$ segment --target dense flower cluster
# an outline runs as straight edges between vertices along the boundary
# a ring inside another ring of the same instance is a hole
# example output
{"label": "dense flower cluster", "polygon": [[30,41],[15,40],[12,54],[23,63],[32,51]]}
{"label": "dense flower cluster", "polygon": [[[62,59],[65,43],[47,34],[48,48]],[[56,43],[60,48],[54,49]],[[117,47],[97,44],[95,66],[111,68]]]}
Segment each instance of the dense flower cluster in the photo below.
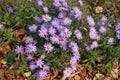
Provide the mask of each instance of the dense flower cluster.
{"label": "dense flower cluster", "polygon": [[[76,71],[77,69],[76,65],[78,60],[80,59],[80,47],[77,42],[69,40],[72,36],[76,36],[74,37],[79,41],[83,39],[83,35],[84,35],[81,30],[77,29],[71,29],[71,28],[73,21],[74,20],[81,21],[82,17],[82,13],[77,6],[73,6],[71,9],[68,5],[68,2],[65,0],[54,0],[53,3],[54,8],[58,9],[59,14],[55,17],[51,16],[49,13],[50,11],[48,7],[44,5],[42,0],[37,0],[37,3],[39,7],[42,7],[44,14],[40,16],[35,16],[34,19],[37,24],[33,24],[28,26],[29,31],[32,33],[38,33],[39,37],[40,38],[44,38],[46,41],[47,42],[43,45],[42,45],[44,49],[43,50],[47,53],[52,54],[53,50],[54,52],[55,45],[60,46],[58,47],[65,51],[69,47],[71,51],[73,54],[70,59],[70,67],[66,67],[63,71],[63,73],[65,77],[69,77],[72,73]],[[37,60],[35,60],[33,56],[31,54],[36,52],[38,47],[37,45],[36,47],[37,42],[31,36],[27,36],[25,40],[26,47],[25,45],[25,47],[21,46],[22,45],[16,47],[15,51],[17,54],[21,54],[24,52],[28,53],[28,55],[27,59],[32,62],[30,62],[30,66],[29,67],[31,70],[40,69],[37,73],[38,78],[46,78],[49,70],[49,66],[47,66],[44,62],[46,55],[44,54],[40,55],[39,59]],[[87,24],[88,22],[89,28],[88,26],[89,37],[92,41],[92,42],[89,46],[87,42],[84,43],[84,45],[87,51],[94,49],[100,46],[98,42],[101,40],[101,35],[100,37],[99,32],[105,34],[107,31],[105,24],[107,21],[107,17],[105,16],[102,17],[98,23],[99,29],[99,31],[97,30],[95,26],[96,24],[92,16],[88,15],[87,17],[86,15]],[[118,22],[116,25],[116,34],[118,39],[120,39],[120,25]],[[108,39],[107,37],[108,44],[112,44],[111,45],[114,43],[114,39],[113,37],[109,37]],[[82,8],[83,4],[82,0],[78,0],[80,6],[81,6]],[[9,8],[9,12],[13,12],[11,8]],[[2,27],[2,25],[0,25],[1,29]],[[66,14],[67,12],[67,16]],[[37,25],[38,24],[40,25]],[[99,61],[100,63],[100,60]]]}

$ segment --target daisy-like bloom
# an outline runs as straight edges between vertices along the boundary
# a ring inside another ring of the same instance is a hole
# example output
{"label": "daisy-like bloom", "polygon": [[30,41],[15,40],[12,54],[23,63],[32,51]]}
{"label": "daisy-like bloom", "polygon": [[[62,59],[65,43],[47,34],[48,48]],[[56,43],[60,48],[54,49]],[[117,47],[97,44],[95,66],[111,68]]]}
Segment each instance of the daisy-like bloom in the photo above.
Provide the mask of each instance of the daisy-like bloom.
{"label": "daisy-like bloom", "polygon": [[15,52],[18,54],[21,54],[24,50],[23,46],[19,45],[21,46],[16,46]]}
{"label": "daisy-like bloom", "polygon": [[69,68],[65,68],[65,71],[64,69],[63,73],[65,77],[70,77],[72,72],[74,71],[72,69],[68,67]]}
{"label": "daisy-like bloom", "polygon": [[43,1],[41,0],[37,0],[38,7],[39,6],[43,6]]}
{"label": "daisy-like bloom", "polygon": [[37,77],[41,79],[45,79],[47,76],[47,74],[48,72],[44,70],[40,70],[37,74]]}
{"label": "daisy-like bloom", "polygon": [[48,35],[47,30],[46,28],[42,28],[37,32],[39,32],[39,36],[44,38]]}
{"label": "daisy-like bloom", "polygon": [[28,54],[27,59],[29,60],[33,60],[33,56],[30,54]]}
{"label": "daisy-like bloom", "polygon": [[46,55],[44,54],[43,54],[40,56],[40,59],[43,59],[41,60],[45,59]]}
{"label": "daisy-like bloom", "polygon": [[53,51],[53,47],[52,44],[48,43],[44,45],[45,52],[46,50],[48,53],[52,51]]}
{"label": "daisy-like bloom", "polygon": [[83,5],[83,1],[82,0],[78,0],[80,6],[82,7]]}
{"label": "daisy-like bloom", "polygon": [[110,37],[108,39],[108,44],[113,44],[114,42],[114,38]]}
{"label": "daisy-like bloom", "polygon": [[96,26],[95,25],[95,23],[93,18],[91,17],[93,16],[88,16],[90,15],[86,16],[87,21],[90,27]]}
{"label": "daisy-like bloom", "polygon": [[50,27],[48,31],[50,35],[55,35],[56,31],[56,29],[52,27]]}
{"label": "daisy-like bloom", "polygon": [[80,58],[80,53],[73,53],[74,56],[76,60],[79,60]]}
{"label": "daisy-like bloom", "polygon": [[70,62],[71,65],[76,65],[77,61],[76,57],[72,56],[74,57],[71,57]]}
{"label": "daisy-like bloom", "polygon": [[47,6],[43,6],[43,11],[46,13],[50,12],[49,11]]}
{"label": "daisy-like bloom", "polygon": [[60,7],[61,5],[60,1],[58,0],[54,0],[53,5],[56,7]]}
{"label": "daisy-like bloom", "polygon": [[43,65],[43,70],[48,71],[49,71],[49,66],[47,65]]}
{"label": "daisy-like bloom", "polygon": [[50,18],[52,17],[47,14],[44,15],[42,15],[42,18],[44,22],[48,22],[51,21],[52,18]]}
{"label": "daisy-like bloom", "polygon": [[41,23],[42,21],[42,19],[40,17],[36,16],[34,18],[35,21]]}
{"label": "daisy-like bloom", "polygon": [[56,18],[55,18],[51,21],[51,25],[55,27],[58,27],[60,22],[60,20]]}
{"label": "daisy-like bloom", "polygon": [[74,33],[77,39],[80,40],[82,39],[82,34],[79,30],[75,30]]}
{"label": "daisy-like bloom", "polygon": [[72,34],[72,33],[69,29],[65,28],[64,31],[67,38],[69,38]]}
{"label": "daisy-like bloom", "polygon": [[2,23],[1,25],[0,23],[0,29],[4,28],[3,27]]}
{"label": "daisy-like bloom", "polygon": [[14,9],[11,7],[9,7],[8,10],[9,13],[13,13]]}
{"label": "daisy-like bloom", "polygon": [[72,21],[70,18],[67,17],[63,19],[63,24],[66,25],[71,25]]}
{"label": "daisy-like bloom", "polygon": [[35,45],[31,44],[27,44],[26,49],[27,54],[28,53],[33,53],[37,51],[35,50],[37,50]]}
{"label": "daisy-like bloom", "polygon": [[39,66],[41,69],[43,67],[44,63],[41,59],[38,59],[36,62],[37,66]]}
{"label": "daisy-like bloom", "polygon": [[64,17],[64,13],[62,12],[61,12],[58,14],[58,18],[63,18]]}
{"label": "daisy-like bloom", "polygon": [[33,37],[29,36],[27,36],[25,40],[25,43],[28,44],[32,43],[33,41]]}
{"label": "daisy-like bloom", "polygon": [[36,32],[38,26],[35,24],[31,25],[30,25],[28,29],[29,29],[30,32]]}
{"label": "daisy-like bloom", "polygon": [[102,22],[106,22],[107,21],[107,17],[105,16],[101,16],[103,17],[99,20]]}
{"label": "daisy-like bloom", "polygon": [[120,39],[120,23],[116,22],[116,35],[117,39]]}
{"label": "daisy-like bloom", "polygon": [[38,69],[38,67],[34,61],[30,62],[29,68],[31,69],[29,70],[33,70],[32,71],[36,69],[37,67]]}
{"label": "daisy-like bloom", "polygon": [[51,35],[50,39],[53,45],[54,44],[59,44],[59,37],[56,35],[52,36]]}
{"label": "daisy-like bloom", "polygon": [[106,27],[102,26],[101,26],[99,30],[101,33],[106,33],[107,29],[106,31]]}
{"label": "daisy-like bloom", "polygon": [[90,47],[92,49],[99,47],[98,46],[98,42],[97,41],[93,41]]}

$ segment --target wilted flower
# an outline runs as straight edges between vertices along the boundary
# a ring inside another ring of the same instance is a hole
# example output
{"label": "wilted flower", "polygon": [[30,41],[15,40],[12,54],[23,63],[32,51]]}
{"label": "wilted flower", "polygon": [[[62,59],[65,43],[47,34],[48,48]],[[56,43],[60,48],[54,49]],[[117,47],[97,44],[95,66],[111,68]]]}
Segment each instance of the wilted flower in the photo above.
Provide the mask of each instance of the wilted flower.
{"label": "wilted flower", "polygon": [[72,69],[68,67],[69,68],[65,68],[65,71],[64,69],[63,73],[65,77],[70,77],[72,72]]}
{"label": "wilted flower", "polygon": [[13,13],[13,11],[14,11],[12,7],[9,7],[8,10],[9,13]]}
{"label": "wilted flower", "polygon": [[95,10],[97,14],[98,13],[102,13],[103,11],[103,7],[99,6],[97,6]]}
{"label": "wilted flower", "polygon": [[32,43],[33,41],[33,37],[29,36],[27,36],[25,40],[25,43],[28,44]]}
{"label": "wilted flower", "polygon": [[44,70],[40,70],[37,74],[37,77],[41,79],[45,79],[47,76],[47,74],[48,72]]}
{"label": "wilted flower", "polygon": [[44,5],[43,4],[43,1],[41,0],[37,0],[37,4],[40,6]]}
{"label": "wilted flower", "polygon": [[1,25],[0,23],[0,29],[4,28],[3,27],[2,23]]}

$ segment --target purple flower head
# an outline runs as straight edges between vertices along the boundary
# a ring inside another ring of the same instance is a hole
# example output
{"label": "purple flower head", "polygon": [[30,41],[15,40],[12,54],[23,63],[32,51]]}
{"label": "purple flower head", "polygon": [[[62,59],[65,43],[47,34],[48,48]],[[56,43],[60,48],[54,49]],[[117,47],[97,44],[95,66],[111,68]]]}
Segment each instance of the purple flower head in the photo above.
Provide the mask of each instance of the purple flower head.
{"label": "purple flower head", "polygon": [[93,41],[91,45],[90,46],[91,49],[97,48],[98,46],[98,42],[97,41]]}
{"label": "purple flower head", "polygon": [[29,70],[33,70],[32,71],[36,69],[37,67],[38,69],[38,67],[34,61],[30,62],[29,68],[31,69]]}
{"label": "purple flower head", "polygon": [[72,34],[72,33],[69,29],[65,28],[64,31],[67,38],[69,38]]}
{"label": "purple flower head", "polygon": [[43,1],[41,0],[37,0],[37,2],[38,6],[42,6],[43,5]]}
{"label": "purple flower head", "polygon": [[30,25],[28,29],[29,29],[30,32],[36,32],[38,26],[35,24],[31,25]]}
{"label": "purple flower head", "polygon": [[58,14],[58,18],[64,18],[64,14],[65,13],[61,12]]}
{"label": "purple flower head", "polygon": [[40,60],[41,58],[42,60],[46,58],[46,56],[47,55],[43,54],[40,56]]}
{"label": "purple flower head", "polygon": [[73,53],[74,56],[76,60],[79,60],[80,58],[80,53]]}
{"label": "purple flower head", "polygon": [[78,45],[76,45],[72,47],[72,52],[75,53],[79,53],[79,49]]}
{"label": "purple flower head", "polygon": [[53,5],[56,7],[60,7],[61,5],[60,1],[58,0],[54,0]]}
{"label": "purple flower head", "polygon": [[48,31],[50,35],[55,35],[56,31],[56,29],[52,27],[50,27]]}
{"label": "purple flower head", "polygon": [[48,7],[44,6],[43,5],[43,10],[46,14],[47,13],[49,12]]}
{"label": "purple flower head", "polygon": [[67,48],[67,43],[61,43],[60,45],[60,49],[61,48],[64,50],[68,49]]}
{"label": "purple flower head", "polygon": [[31,44],[27,44],[26,49],[27,54],[28,53],[33,53],[37,51],[35,50],[37,50],[35,45]]}
{"label": "purple flower head", "polygon": [[82,34],[79,30],[75,30],[74,33],[77,39],[80,40],[82,39]]}
{"label": "purple flower head", "polygon": [[114,42],[114,38],[110,37],[108,39],[108,44],[113,44]]}
{"label": "purple flower head", "polygon": [[93,16],[87,16],[86,19],[87,17],[87,21],[90,27],[96,26],[95,25],[95,23],[93,18],[91,17]]}
{"label": "purple flower head", "polygon": [[71,65],[76,65],[77,61],[76,57],[72,56],[74,57],[71,57],[70,62]]}
{"label": "purple flower head", "polygon": [[54,44],[59,44],[59,37],[56,35],[52,36],[51,35],[50,39],[53,45]]}
{"label": "purple flower head", "polygon": [[3,27],[2,23],[1,25],[0,23],[0,29],[4,28]]}
{"label": "purple flower head", "polygon": [[48,71],[49,71],[49,66],[48,65],[44,65],[43,68],[43,70]]}
{"label": "purple flower head", "polygon": [[23,46],[19,45],[21,46],[16,46],[15,52],[18,54],[22,54],[20,53],[24,52],[24,50]]}
{"label": "purple flower head", "polygon": [[99,56],[97,59],[97,62],[101,62],[102,60],[101,56],[100,58]]}
{"label": "purple flower head", "polygon": [[42,21],[42,19],[40,17],[36,16],[34,18],[35,21],[41,23]]}
{"label": "purple flower head", "polygon": [[101,16],[103,17],[99,20],[102,22],[106,22],[107,21],[107,17],[105,16]]}
{"label": "purple flower head", "polygon": [[40,59],[39,58],[36,62],[37,66],[40,66],[38,67],[42,68],[44,64],[42,60]]}
{"label": "purple flower head", "polygon": [[29,36],[27,36],[25,40],[25,43],[28,44],[32,43],[33,41],[33,37]]}
{"label": "purple flower head", "polygon": [[71,25],[72,21],[70,18],[67,17],[63,19],[63,24],[66,25]]}
{"label": "purple flower head", "polygon": [[56,18],[54,18],[51,22],[52,26],[57,27],[59,26],[60,20]]}
{"label": "purple flower head", "polygon": [[29,60],[33,60],[33,56],[30,54],[28,54],[27,59]]}
{"label": "purple flower head", "polygon": [[44,70],[40,70],[37,74],[37,77],[41,79],[45,79],[47,76],[48,72]]}
{"label": "purple flower head", "polygon": [[12,7],[9,7],[8,10],[9,13],[13,13],[13,11],[14,11]]}
{"label": "purple flower head", "polygon": [[73,65],[71,66],[73,71],[74,73],[77,69],[76,65]]}
{"label": "purple flower head", "polygon": [[83,1],[82,0],[78,0],[79,3],[82,8],[83,5]]}
{"label": "purple flower head", "polygon": [[68,67],[69,68],[65,68],[65,71],[64,69],[63,73],[65,77],[70,77],[72,72],[74,71],[72,69]]}
{"label": "purple flower head", "polygon": [[120,39],[120,23],[118,22],[116,22],[116,35],[117,39]]}
{"label": "purple flower head", "polygon": [[50,18],[52,17],[47,14],[44,15],[42,15],[42,18],[44,22],[48,22],[51,21],[52,18]]}
{"label": "purple flower head", "polygon": [[102,26],[101,26],[99,30],[101,33],[106,33],[107,29],[106,31],[106,27]]}
{"label": "purple flower head", "polygon": [[49,31],[45,28],[41,28],[38,32],[39,32],[39,36],[43,38],[44,38],[48,35],[47,31]]}
{"label": "purple flower head", "polygon": [[48,43],[44,45],[45,52],[46,50],[48,53],[53,51],[53,47],[52,44]]}

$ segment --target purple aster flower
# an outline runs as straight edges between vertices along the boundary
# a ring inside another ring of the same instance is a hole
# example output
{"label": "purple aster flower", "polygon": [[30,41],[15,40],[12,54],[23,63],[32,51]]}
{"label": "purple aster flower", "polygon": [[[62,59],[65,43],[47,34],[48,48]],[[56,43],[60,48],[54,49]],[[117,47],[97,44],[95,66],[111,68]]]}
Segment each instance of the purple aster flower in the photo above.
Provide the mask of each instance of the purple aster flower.
{"label": "purple aster flower", "polygon": [[58,14],[58,18],[64,18],[64,14],[65,13],[61,12]]}
{"label": "purple aster flower", "polygon": [[30,54],[28,54],[27,59],[29,60],[33,60],[33,56]]}
{"label": "purple aster flower", "polygon": [[28,44],[33,42],[33,37],[29,36],[27,36],[25,40],[25,43]]}
{"label": "purple aster flower", "polygon": [[107,29],[106,31],[106,27],[102,26],[101,26],[99,30],[101,33],[106,33]]}
{"label": "purple aster flower", "polygon": [[30,25],[28,29],[29,29],[30,32],[36,32],[38,26],[35,24],[31,25]]}
{"label": "purple aster flower", "polygon": [[43,68],[43,70],[48,71],[49,71],[49,66],[48,65],[44,65]]}
{"label": "purple aster flower", "polygon": [[107,21],[107,17],[105,16],[101,16],[103,17],[99,20],[102,22],[106,22]]}
{"label": "purple aster flower", "polygon": [[56,29],[52,27],[50,27],[48,31],[50,35],[55,35],[56,31]]}
{"label": "purple aster flower", "polygon": [[53,5],[56,7],[60,7],[61,5],[62,4],[58,1],[60,0],[54,0]]}
{"label": "purple aster flower", "polygon": [[61,48],[64,50],[68,49],[67,48],[67,43],[63,42],[65,43],[61,43],[60,45],[60,49]]}
{"label": "purple aster flower", "polygon": [[24,50],[23,46],[19,45],[21,46],[16,46],[15,52],[18,54],[22,54],[20,53],[24,52]]}
{"label": "purple aster flower", "polygon": [[37,67],[38,69],[38,67],[34,61],[30,62],[29,68],[31,69],[29,70],[33,70],[32,71],[36,69]]}
{"label": "purple aster flower", "polygon": [[64,31],[67,38],[69,38],[72,34],[72,33],[69,29],[65,28]]}
{"label": "purple aster flower", "polygon": [[42,15],[42,18],[44,22],[48,22],[51,21],[52,18],[50,18],[52,17],[47,14],[44,15]]}
{"label": "purple aster flower", "polygon": [[80,58],[80,53],[73,53],[74,56],[76,60],[79,60]]}
{"label": "purple aster flower", "polygon": [[70,18],[67,17],[63,19],[63,24],[66,25],[71,25],[72,21]]}
{"label": "purple aster flower", "polygon": [[44,54],[43,54],[40,56],[40,59],[43,59],[41,60],[45,59],[46,55]]}
{"label": "purple aster flower", "polygon": [[97,48],[98,46],[98,42],[97,41],[93,41],[91,45],[90,46],[91,49]]}
{"label": "purple aster flower", "polygon": [[43,5],[43,10],[46,14],[47,13],[49,12],[48,7],[44,6]]}
{"label": "purple aster flower", "polygon": [[48,53],[52,51],[53,51],[53,47],[52,44],[48,43],[44,45],[45,52],[46,50]]}
{"label": "purple aster flower", "polygon": [[76,57],[72,56],[74,57],[71,57],[70,62],[71,65],[76,65],[77,61]]}
{"label": "purple aster flower", "polygon": [[88,23],[90,27],[96,26],[95,25],[95,23],[93,18],[91,17],[93,16],[86,16],[87,20]]}
{"label": "purple aster flower", "polygon": [[41,0],[37,0],[37,4],[40,6],[44,5],[43,4],[43,1]]}
{"label": "purple aster flower", "polygon": [[60,20],[56,18],[55,18],[51,21],[51,25],[55,27],[58,27],[60,22]]}
{"label": "purple aster flower", "polygon": [[64,69],[63,73],[65,77],[70,77],[72,72],[73,72],[71,68],[67,67],[69,68],[65,68],[65,71]]}
{"label": "purple aster flower", "polygon": [[82,34],[79,30],[75,30],[74,33],[77,39],[80,40],[82,39]]}
{"label": "purple aster flower", "polygon": [[59,44],[59,37],[56,35],[52,36],[51,35],[50,39],[53,45],[54,44]]}
{"label": "purple aster flower", "polygon": [[43,28],[38,31],[39,32],[39,36],[44,38],[48,35],[47,30],[46,28]]}
{"label": "purple aster flower", "polygon": [[116,22],[116,35],[117,39],[120,39],[120,23]]}
{"label": "purple aster flower", "polygon": [[41,79],[45,79],[47,76],[48,72],[44,70],[40,70],[37,74],[37,77]]}
{"label": "purple aster flower", "polygon": [[114,42],[114,38],[110,37],[108,39],[108,44],[113,44]]}
{"label": "purple aster flower", "polygon": [[40,17],[36,16],[34,18],[35,21],[41,23],[42,21],[42,19]]}
{"label": "purple aster flower", "polygon": [[78,0],[79,3],[82,8],[83,5],[83,1],[82,0]]}
{"label": "purple aster flower", "polygon": [[79,53],[79,49],[78,45],[76,45],[72,47],[72,52],[75,53]]}
{"label": "purple aster flower", "polygon": [[86,46],[86,50],[88,51],[92,49],[91,48],[90,46]]}
{"label": "purple aster flower", "polygon": [[36,62],[37,66],[39,66],[41,69],[43,67],[44,63],[41,59],[38,59]]}
{"label": "purple aster flower", "polygon": [[0,29],[4,28],[3,27],[2,23],[1,25],[0,23]]}
{"label": "purple aster flower", "polygon": [[8,10],[9,13],[13,13],[13,11],[14,11],[12,7],[9,7]]}
{"label": "purple aster flower", "polygon": [[26,49],[27,54],[28,53],[33,53],[37,51],[35,50],[37,50],[35,45],[31,44],[27,44]]}

